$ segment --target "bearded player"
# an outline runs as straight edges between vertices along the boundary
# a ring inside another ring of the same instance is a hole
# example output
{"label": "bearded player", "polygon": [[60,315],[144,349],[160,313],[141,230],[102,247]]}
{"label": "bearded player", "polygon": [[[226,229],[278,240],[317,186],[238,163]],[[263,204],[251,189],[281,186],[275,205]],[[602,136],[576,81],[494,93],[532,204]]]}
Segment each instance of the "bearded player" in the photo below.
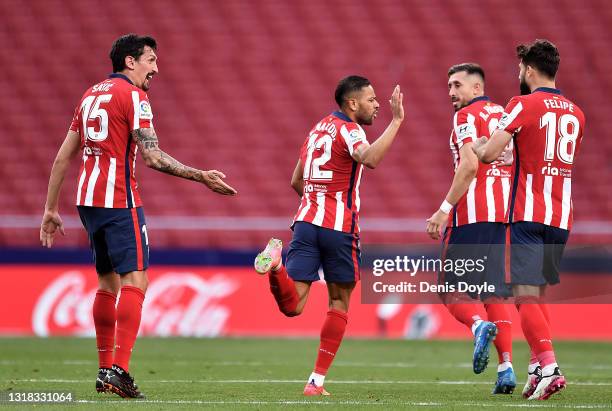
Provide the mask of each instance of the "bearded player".
{"label": "bearded player", "polygon": [[559,368],[553,348],[547,307],[542,302],[546,285],[559,283],[559,266],[572,224],[573,208],[571,197],[573,165],[582,140],[585,123],[584,113],[577,105],[562,95],[554,82],[561,58],[556,46],[547,40],[537,40],[531,44],[518,45],[517,50],[521,95],[512,98],[506,107],[497,129],[490,139],[482,138],[473,144],[473,149],[481,162],[488,163],[496,159],[506,145],[513,139],[516,155],[509,212],[511,255],[511,282],[516,305],[520,315],[522,329],[531,350],[532,356],[528,370],[528,379],[522,394],[527,398],[544,400],[566,387],[566,381]]}
{"label": "bearded player", "polygon": [[76,204],[82,222],[88,234],[98,277],[98,288],[93,305],[93,313],[99,364],[96,386],[98,392],[111,391],[125,398],[144,398],[129,372],[129,364],[140,324],[142,308],[148,283],[146,272],[149,258],[148,240],[144,213],[135,176],[136,152],[140,152],[147,166],[170,175],[198,182],[223,195],[233,195],[237,192],[223,181],[224,174],[215,170],[205,171],[189,167],[179,162],[160,149],[158,139],[153,126],[153,113],[146,93],[154,76],[158,74],[157,57],[157,43],[152,37],[130,34],[119,37],[113,44],[110,54],[114,74],[86,90],[77,107],[69,130],[53,164],[39,238],[45,247],[51,247],[56,233],[64,233],[63,223],[58,211],[59,193],[71,161],[81,152],[82,159],[77,186]]}
{"label": "bearded player", "polygon": [[[454,162],[454,179],[441,207],[427,220],[427,233],[434,239],[439,239],[441,228],[448,224],[443,236],[443,259],[481,259],[486,256],[485,269],[481,272],[473,271],[461,276],[461,280],[476,284],[495,284],[496,292],[470,296],[483,301],[487,316],[483,314],[481,304],[475,304],[464,294],[448,293],[443,295],[443,301],[451,314],[470,329],[474,336],[473,369],[475,373],[482,373],[488,364],[489,344],[493,338],[498,354],[498,378],[492,393],[513,393],[516,383],[512,365],[511,317],[501,299],[510,295],[504,281],[504,248],[506,232],[504,223],[510,188],[511,167],[498,160],[490,165],[479,165],[478,160],[471,148],[474,141],[481,136],[488,136],[496,127],[504,108],[494,103],[484,94],[485,76],[484,70],[476,63],[465,63],[452,66],[448,72],[449,95],[455,111],[450,141],[450,146]],[[444,276],[447,283],[457,280],[452,272]]]}
{"label": "bearded player", "polygon": [[270,289],[282,313],[289,317],[298,316],[304,309],[312,282],[319,280],[318,269],[322,267],[329,294],[329,310],[321,330],[320,344],[314,369],[307,381],[303,395],[330,395],[324,388],[325,376],[339,348],[347,325],[350,295],[360,277],[359,214],[360,205],[359,188],[363,167],[374,168],[379,164],[394,140],[404,117],[400,87],[395,87],[390,102],[393,118],[387,128],[373,144],[369,144],[362,126],[371,125],[380,107],[373,88],[367,79],[359,76],[349,76],[340,81],[335,92],[335,99],[340,109],[324,118],[314,126],[303,144],[298,162],[293,173],[291,185],[302,199],[292,226],[293,236],[284,266],[281,258],[282,242],[277,239],[271,239],[265,249],[256,258],[254,264],[256,271],[261,274],[268,274]]}

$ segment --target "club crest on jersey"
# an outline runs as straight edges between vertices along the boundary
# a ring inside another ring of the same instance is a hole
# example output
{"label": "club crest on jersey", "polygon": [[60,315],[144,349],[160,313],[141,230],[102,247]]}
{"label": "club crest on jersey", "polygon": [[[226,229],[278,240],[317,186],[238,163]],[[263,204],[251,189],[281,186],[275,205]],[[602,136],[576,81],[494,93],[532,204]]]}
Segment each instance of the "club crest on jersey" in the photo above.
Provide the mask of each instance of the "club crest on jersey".
{"label": "club crest on jersey", "polygon": [[354,143],[361,140],[361,135],[358,129],[353,129],[355,130],[350,131],[349,135],[351,143]]}
{"label": "club crest on jersey", "polygon": [[139,117],[140,119],[144,119],[151,120],[153,117],[152,110],[150,104],[146,101],[142,101],[140,102],[139,111]]}

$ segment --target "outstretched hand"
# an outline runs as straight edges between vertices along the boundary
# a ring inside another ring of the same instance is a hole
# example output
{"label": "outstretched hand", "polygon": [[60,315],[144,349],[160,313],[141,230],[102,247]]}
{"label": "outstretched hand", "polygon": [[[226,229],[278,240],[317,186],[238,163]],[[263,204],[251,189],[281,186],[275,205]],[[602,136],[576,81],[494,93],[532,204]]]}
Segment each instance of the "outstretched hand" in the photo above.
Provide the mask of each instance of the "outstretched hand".
{"label": "outstretched hand", "polygon": [[393,119],[401,121],[404,119],[403,96],[403,94],[400,89],[400,85],[396,85],[393,92],[390,100],[389,100],[393,117]]}
{"label": "outstretched hand", "polygon": [[237,190],[236,190],[224,182],[223,179],[226,178],[225,174],[217,170],[210,170],[206,171],[202,171],[202,183],[206,185],[208,188],[217,193],[224,195],[237,195]]}
{"label": "outstretched hand", "polygon": [[65,235],[64,227],[63,226],[63,222],[57,211],[45,211],[42,221],[40,231],[40,240],[43,247],[51,248],[53,243],[54,237],[58,228],[62,235]]}

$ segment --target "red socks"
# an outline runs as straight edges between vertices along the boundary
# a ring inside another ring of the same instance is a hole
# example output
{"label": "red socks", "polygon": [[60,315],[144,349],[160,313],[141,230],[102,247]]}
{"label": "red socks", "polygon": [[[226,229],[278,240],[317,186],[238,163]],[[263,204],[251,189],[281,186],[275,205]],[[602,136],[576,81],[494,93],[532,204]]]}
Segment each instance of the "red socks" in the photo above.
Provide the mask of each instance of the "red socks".
{"label": "red socks", "polygon": [[130,359],[132,351],[140,325],[142,308],[145,295],[141,289],[133,286],[122,286],[121,293],[117,310],[117,317],[116,340],[114,364],[118,365],[123,369],[128,372]]}
{"label": "red socks", "polygon": [[98,290],[95,297],[93,305],[93,316],[96,333],[96,341],[98,352],[99,364],[99,368],[111,368],[113,361],[116,317],[116,295],[110,292],[102,290]]}
{"label": "red socks", "polygon": [[470,330],[474,322],[483,318],[482,311],[480,304],[462,303],[449,303],[451,304],[446,304],[446,306],[451,315],[452,315],[460,322],[466,325]]}
{"label": "red socks", "polygon": [[320,339],[320,345],[315,365],[314,372],[321,375],[326,375],[329,368],[334,359],[343,338],[347,323],[348,318],[347,313],[334,309],[327,312],[326,319],[321,330]]}
{"label": "red socks", "polygon": [[485,303],[484,305],[487,312],[488,320],[494,323],[497,328],[497,335],[494,341],[494,344],[498,353],[498,360],[500,364],[504,362],[512,362],[512,340],[511,327],[512,323],[510,314],[505,304],[493,301]]}
{"label": "red socks", "polygon": [[288,317],[292,317],[297,315],[296,309],[299,302],[299,298],[295,286],[294,282],[288,275],[284,265],[277,271],[270,271],[268,275],[270,285],[270,289],[274,297],[281,312]]}
{"label": "red socks", "polygon": [[549,324],[547,320],[547,316],[539,303],[539,298],[530,296],[520,296],[515,299],[517,308],[520,315],[523,332],[532,351],[536,356],[542,368],[549,364],[555,363],[556,361],[552,344]]}

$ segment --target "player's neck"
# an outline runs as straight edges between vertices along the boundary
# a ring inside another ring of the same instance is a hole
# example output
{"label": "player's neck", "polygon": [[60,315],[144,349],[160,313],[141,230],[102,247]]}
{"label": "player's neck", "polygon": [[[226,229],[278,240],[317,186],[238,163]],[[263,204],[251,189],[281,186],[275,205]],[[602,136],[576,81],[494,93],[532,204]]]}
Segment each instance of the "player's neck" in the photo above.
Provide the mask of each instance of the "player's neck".
{"label": "player's neck", "polygon": [[542,79],[541,80],[535,81],[533,85],[531,86],[531,90],[532,92],[539,88],[549,88],[556,89],[555,80]]}
{"label": "player's neck", "polygon": [[344,114],[354,122],[357,122],[355,114],[352,112],[348,112],[344,110],[341,109],[340,111]]}
{"label": "player's neck", "polygon": [[136,85],[136,80],[133,76],[133,72],[128,70],[124,70],[116,73],[116,74],[120,74],[128,78],[132,84]]}

